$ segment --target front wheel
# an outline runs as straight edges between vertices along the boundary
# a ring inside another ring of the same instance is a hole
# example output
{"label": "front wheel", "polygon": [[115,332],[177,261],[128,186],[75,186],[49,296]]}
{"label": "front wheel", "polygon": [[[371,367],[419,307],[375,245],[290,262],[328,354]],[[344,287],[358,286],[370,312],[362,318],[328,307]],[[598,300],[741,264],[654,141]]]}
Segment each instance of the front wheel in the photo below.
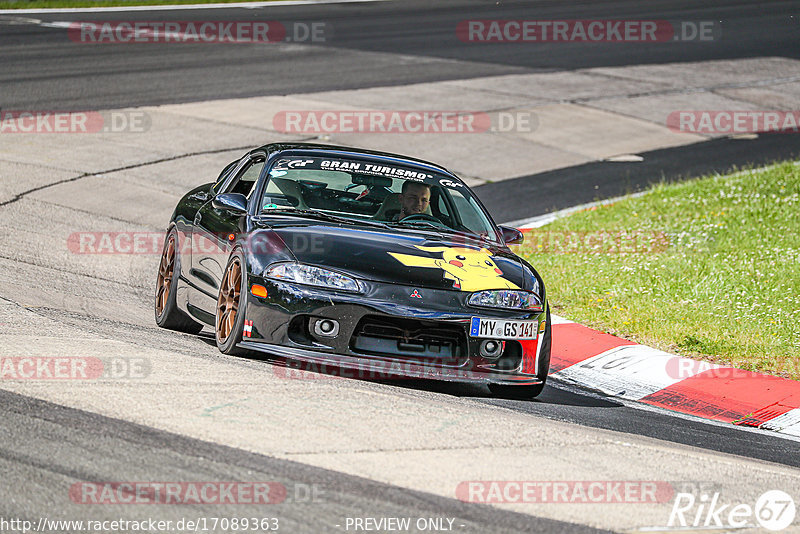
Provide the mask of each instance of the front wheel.
{"label": "front wheel", "polygon": [[230,257],[220,284],[220,288],[218,296],[215,321],[215,335],[217,347],[222,353],[230,355],[243,355],[248,352],[235,346],[241,341],[244,324],[244,313],[246,305],[246,267],[243,255],[237,249]]}
{"label": "front wheel", "polygon": [[489,388],[493,395],[505,398],[528,399],[535,398],[543,391],[547,377],[549,372],[552,334],[551,333],[551,317],[548,303],[546,314],[546,325],[544,333],[541,340],[541,348],[539,352],[540,364],[537,376],[542,382],[541,384],[526,386],[521,386],[494,384],[489,384]]}

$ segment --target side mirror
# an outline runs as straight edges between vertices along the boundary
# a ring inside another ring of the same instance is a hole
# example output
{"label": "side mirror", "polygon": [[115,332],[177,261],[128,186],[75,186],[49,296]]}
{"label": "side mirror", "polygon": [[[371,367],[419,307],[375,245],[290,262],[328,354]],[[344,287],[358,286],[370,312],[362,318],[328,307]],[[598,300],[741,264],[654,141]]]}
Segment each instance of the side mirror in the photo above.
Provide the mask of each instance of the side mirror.
{"label": "side mirror", "polygon": [[216,196],[212,201],[212,206],[217,209],[222,209],[240,213],[243,214],[247,212],[247,206],[248,202],[246,196],[240,193],[224,193]]}
{"label": "side mirror", "polygon": [[504,240],[507,245],[518,245],[524,243],[524,237],[523,233],[519,230],[515,228],[504,226],[499,226]]}

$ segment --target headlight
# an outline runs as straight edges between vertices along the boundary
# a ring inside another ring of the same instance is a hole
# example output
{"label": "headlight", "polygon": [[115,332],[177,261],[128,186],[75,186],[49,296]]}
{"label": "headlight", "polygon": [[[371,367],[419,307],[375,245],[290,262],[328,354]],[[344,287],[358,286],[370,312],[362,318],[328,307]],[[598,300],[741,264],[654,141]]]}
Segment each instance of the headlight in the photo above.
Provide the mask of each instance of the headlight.
{"label": "headlight", "polygon": [[537,295],[528,291],[510,290],[489,290],[473,293],[470,297],[468,301],[469,306],[521,310],[542,311],[543,307],[541,301]]}
{"label": "headlight", "polygon": [[269,278],[302,284],[356,292],[360,290],[358,283],[354,278],[335,272],[314,266],[296,263],[280,263],[270,267],[264,272],[264,276]]}

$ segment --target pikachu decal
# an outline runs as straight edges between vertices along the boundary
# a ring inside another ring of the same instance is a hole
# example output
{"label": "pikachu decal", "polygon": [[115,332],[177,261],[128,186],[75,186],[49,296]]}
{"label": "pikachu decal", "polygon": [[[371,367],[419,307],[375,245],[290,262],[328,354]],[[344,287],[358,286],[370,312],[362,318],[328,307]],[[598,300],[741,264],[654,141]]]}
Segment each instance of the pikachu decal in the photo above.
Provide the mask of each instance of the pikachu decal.
{"label": "pikachu decal", "polygon": [[432,253],[442,253],[442,259],[398,253],[388,253],[403,264],[410,267],[437,268],[443,270],[445,279],[453,280],[453,287],[462,291],[476,291],[488,289],[520,289],[517,285],[502,277],[503,273],[494,262],[489,251],[484,248],[479,250],[462,247],[435,247],[415,246],[420,250]]}

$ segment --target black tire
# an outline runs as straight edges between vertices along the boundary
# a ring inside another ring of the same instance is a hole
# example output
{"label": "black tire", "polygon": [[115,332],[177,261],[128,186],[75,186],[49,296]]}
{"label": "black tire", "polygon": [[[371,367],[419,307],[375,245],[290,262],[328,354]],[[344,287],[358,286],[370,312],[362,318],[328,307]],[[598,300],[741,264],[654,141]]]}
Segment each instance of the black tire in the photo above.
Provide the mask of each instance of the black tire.
{"label": "black tire", "polygon": [[489,388],[493,395],[504,398],[529,399],[537,397],[544,389],[549,371],[550,363],[551,341],[551,320],[549,307],[548,303],[546,314],[546,327],[542,339],[542,344],[540,353],[541,363],[537,377],[542,381],[541,384],[521,386],[494,384],[489,384]]}
{"label": "black tire", "polygon": [[[239,356],[246,355],[249,351],[236,347],[238,343],[242,341],[242,336],[248,291],[247,270],[244,256],[240,250],[236,248],[231,255],[226,266],[220,286],[215,317],[215,338],[218,349],[225,354]],[[227,293],[230,302],[230,289],[229,274],[235,264],[238,264],[240,274],[238,292],[238,303],[232,320],[225,318],[224,309],[221,313],[221,304]]]}
{"label": "black tire", "polygon": [[155,321],[158,326],[163,328],[191,334],[198,334],[204,326],[190,317],[176,306],[176,292],[180,267],[179,236],[174,226],[166,235],[158,270],[154,299],[154,311]]}
{"label": "black tire", "polygon": [[546,310],[546,327],[545,332],[543,335],[542,346],[540,354],[541,362],[537,376],[545,383],[549,374],[551,354],[551,317],[548,303]]}
{"label": "black tire", "polygon": [[494,384],[489,384],[489,388],[492,394],[495,396],[503,398],[522,399],[529,399],[534,398],[540,394],[544,388],[545,384],[541,383],[542,384],[521,386]]}

